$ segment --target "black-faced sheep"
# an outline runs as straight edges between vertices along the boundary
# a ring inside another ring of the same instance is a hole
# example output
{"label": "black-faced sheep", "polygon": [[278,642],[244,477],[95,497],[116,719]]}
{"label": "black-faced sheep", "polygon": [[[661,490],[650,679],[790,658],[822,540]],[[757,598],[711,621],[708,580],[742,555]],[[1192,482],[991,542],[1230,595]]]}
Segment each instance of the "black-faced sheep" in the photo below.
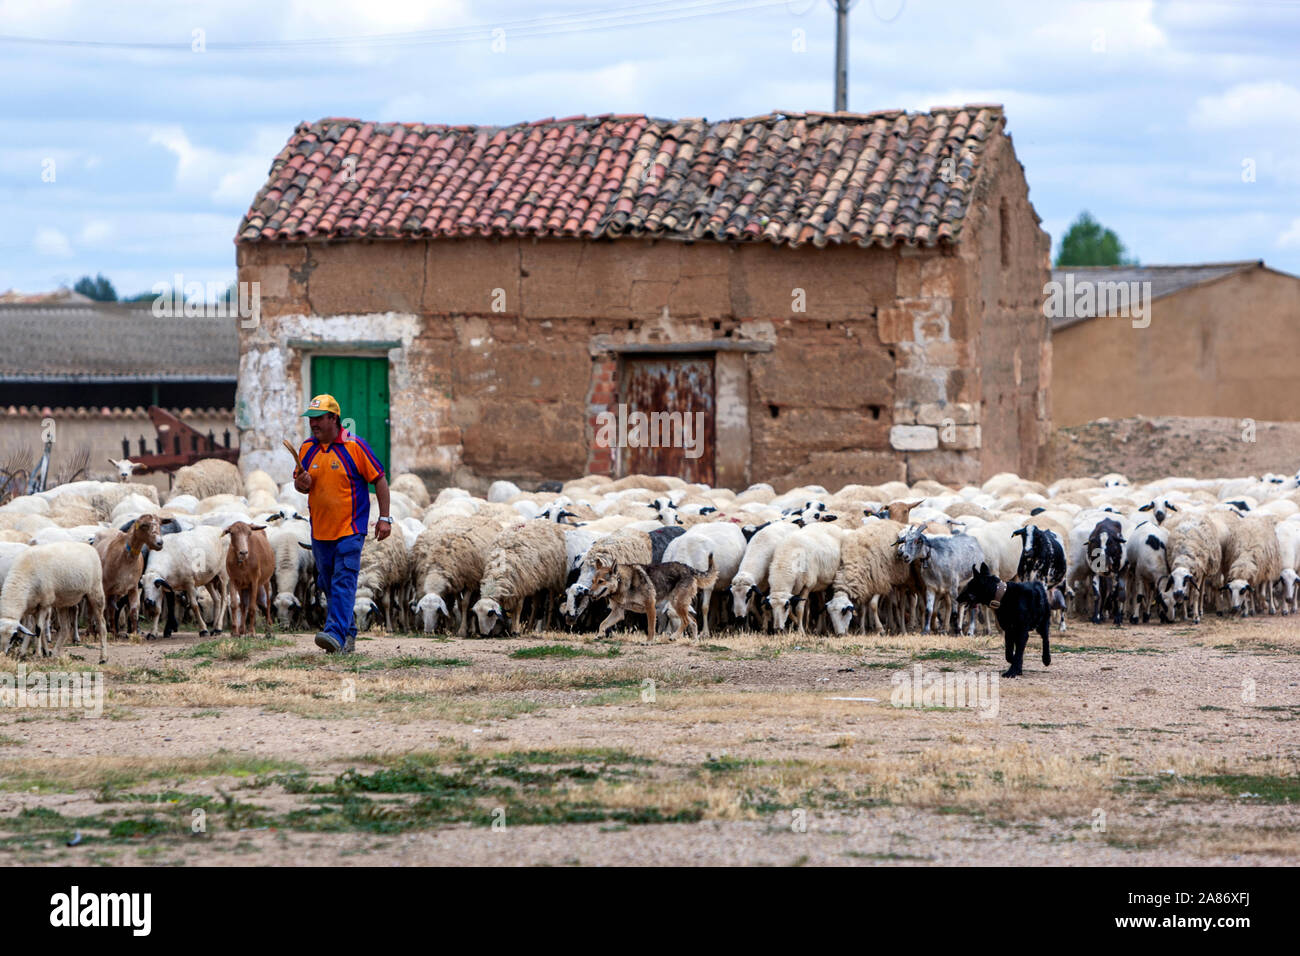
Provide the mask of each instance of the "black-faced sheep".
{"label": "black-faced sheep", "polygon": [[371,616],[383,610],[386,629],[391,632],[393,628],[393,611],[395,603],[399,614],[404,613],[404,591],[411,573],[410,555],[401,533],[393,533],[381,541],[371,535],[366,538],[361,555],[354,607],[354,625],[359,632],[367,629]]}
{"label": "black-faced sheep", "polygon": [[500,623],[511,634],[523,627],[520,620],[525,600],[532,597],[533,616],[537,615],[539,598],[544,598],[545,604],[541,617],[542,622],[548,620],[553,599],[564,587],[566,577],[564,529],[555,523],[535,520],[502,531],[493,542],[480,585],[480,598],[473,607],[481,634],[489,637]]}
{"label": "black-faced sheep", "polygon": [[[885,629],[878,610],[881,598],[891,595],[901,595],[909,586],[912,576],[910,567],[898,552],[897,543],[907,526],[884,518],[846,532],[840,540],[840,564],[832,584],[833,596],[826,606],[833,628],[838,635],[846,634],[854,612],[860,613],[861,633],[867,633],[869,612],[872,626],[881,634]],[[906,631],[901,603],[895,602],[897,630]]]}
{"label": "black-faced sheep", "polygon": [[460,621],[459,632],[462,637],[467,635],[470,601],[472,594],[479,587],[493,542],[501,530],[495,521],[474,517],[451,517],[443,520],[420,534],[412,551],[415,587],[412,609],[417,615],[422,632],[431,633],[437,630],[440,616],[450,617],[449,601],[459,607]]}
{"label": "black-faced sheep", "polygon": [[1194,515],[1184,520],[1171,532],[1167,547],[1167,575],[1158,583],[1163,599],[1176,618],[1177,606],[1184,606],[1184,616],[1198,624],[1201,620],[1207,587],[1220,572],[1222,553],[1219,537],[1219,529],[1209,515]]}
{"label": "black-faced sheep", "polygon": [[1281,554],[1274,519],[1267,517],[1247,517],[1235,523],[1227,547],[1224,551],[1223,590],[1229,594],[1231,610],[1245,616],[1255,612],[1263,605],[1267,605],[1270,613],[1277,613],[1273,584],[1282,574]]}

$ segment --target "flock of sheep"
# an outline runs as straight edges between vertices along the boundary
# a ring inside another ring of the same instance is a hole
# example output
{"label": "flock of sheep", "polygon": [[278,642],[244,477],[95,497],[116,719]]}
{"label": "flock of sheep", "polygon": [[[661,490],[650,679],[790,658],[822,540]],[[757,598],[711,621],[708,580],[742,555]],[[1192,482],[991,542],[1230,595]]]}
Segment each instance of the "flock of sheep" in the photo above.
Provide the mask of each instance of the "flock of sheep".
{"label": "flock of sheep", "polygon": [[[1069,606],[1095,621],[1199,620],[1205,612],[1293,612],[1300,543],[1300,475],[1204,480],[1175,477],[1135,486],[1120,475],[1064,479],[1048,486],[1003,473],[976,487],[953,488],[931,481],[846,486],[833,493],[814,485],[779,494],[763,483],[737,493],[662,476],[585,477],[530,493],[498,480],[483,498],[459,488],[444,488],[433,498],[419,477],[404,473],[390,482],[394,533],[384,541],[366,539],[354,611],[359,631],[381,622],[389,630],[494,634],[561,628],[594,633],[606,608],[589,594],[593,575],[602,566],[678,561],[703,572],[712,560],[718,579],[698,597],[699,630],[730,626],[846,635],[856,619],[861,632],[953,629],[973,633],[980,610],[961,607],[955,597],[983,562],[1003,580],[1042,580],[1062,626]],[[201,635],[254,629],[258,613],[290,630],[319,627],[325,616],[324,596],[316,586],[306,496],[256,470],[244,478],[229,462],[208,459],[179,471],[164,503],[152,486],[122,480],[74,482],[0,505],[0,646],[25,655],[34,637],[41,652],[57,654],[83,623],[100,636],[101,661],[107,658],[107,631],[136,633],[142,604],[152,618],[146,633],[170,635],[188,617]]]}

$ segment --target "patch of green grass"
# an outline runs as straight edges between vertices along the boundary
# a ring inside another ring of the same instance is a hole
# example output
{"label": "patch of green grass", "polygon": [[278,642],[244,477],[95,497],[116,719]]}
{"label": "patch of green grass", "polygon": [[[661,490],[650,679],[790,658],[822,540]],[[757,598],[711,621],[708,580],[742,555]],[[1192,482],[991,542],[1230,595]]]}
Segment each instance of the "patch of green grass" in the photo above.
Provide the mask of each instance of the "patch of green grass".
{"label": "patch of green grass", "polygon": [[875,860],[888,862],[909,861],[933,861],[933,857],[894,852],[868,852],[847,850],[844,855],[851,858]]}
{"label": "patch of green grass", "polygon": [[183,670],[176,668],[168,668],[161,670],[149,667],[135,667],[127,671],[122,678],[124,682],[140,684],[159,683],[180,683],[189,681],[189,675]]}
{"label": "patch of green grass", "polygon": [[457,658],[425,657],[414,655],[400,655],[398,656],[357,662],[357,670],[364,671],[406,669],[424,667],[459,667],[470,666],[471,662],[466,660]]}
{"label": "patch of green grass", "polygon": [[715,756],[709,754],[701,767],[711,773],[729,773],[738,771],[748,768],[762,765],[762,761],[738,758],[728,755]]}
{"label": "patch of green grass", "polygon": [[1051,647],[1052,653],[1092,653],[1115,654],[1153,654],[1166,653],[1161,649],[1148,647],[1126,648],[1103,646],[1081,645],[1066,645],[1053,641]]}
{"label": "patch of green grass", "polygon": [[941,661],[966,664],[982,664],[986,662],[983,655],[967,650],[945,650],[941,649],[913,655],[913,661]]}
{"label": "patch of green grass", "polygon": [[583,792],[598,782],[617,783],[640,776],[649,760],[618,750],[523,751],[480,758],[466,752],[451,754],[410,754],[368,773],[353,768],[322,782],[301,773],[275,778],[288,792],[308,797],[310,805],[291,810],[275,824],[294,829],[322,832],[354,830],[377,833],[393,833],[451,823],[468,823],[480,826],[604,822],[635,824],[696,821],[703,816],[704,807],[670,811],[653,805],[629,807],[605,806]]}
{"label": "patch of green grass", "polygon": [[616,646],[610,646],[604,654],[586,647],[564,644],[551,644],[520,648],[512,652],[509,656],[514,659],[529,659],[552,658],[569,659],[581,657],[607,658],[621,656],[621,649]]}
{"label": "patch of green grass", "polygon": [[1019,723],[1018,726],[1023,729],[1054,730],[1058,729],[1082,727],[1087,726],[1081,722],[1071,722],[1069,723]]}
{"label": "patch of green grass", "polygon": [[65,769],[58,760],[47,761],[38,768],[23,764],[0,771],[0,791],[72,792],[81,789],[98,790],[104,799],[111,799],[116,792],[148,781],[194,779],[218,776],[247,777],[275,772],[286,772],[300,769],[300,765],[292,762],[222,750],[209,757],[189,759],[142,761],[139,765],[109,766],[88,773],[79,771],[75,764]]}
{"label": "patch of green grass", "polygon": [[1276,804],[1289,804],[1300,803],[1300,778],[1294,777],[1223,774],[1187,778],[1192,782],[1212,785],[1224,791],[1227,795],[1243,798],[1243,794],[1252,794],[1246,798],[1253,803]]}
{"label": "patch of green grass", "polygon": [[1289,804],[1300,803],[1300,778],[1283,776],[1269,776],[1238,774],[1216,774],[1182,777],[1172,774],[1162,774],[1154,776],[1123,779],[1115,788],[1117,792],[1135,792],[1149,794],[1158,794],[1173,783],[1179,782],[1205,785],[1220,790],[1225,797],[1246,800],[1251,803],[1270,804]]}
{"label": "patch of green grass", "polygon": [[238,637],[221,637],[211,640],[200,642],[191,646],[165,655],[166,659],[200,659],[234,661],[245,661],[255,652],[275,647],[290,646],[293,642],[269,636],[246,635]]}
{"label": "patch of green grass", "polygon": [[592,695],[583,702],[583,706],[599,707],[620,704],[636,703],[640,701],[640,688],[625,688],[618,688]]}

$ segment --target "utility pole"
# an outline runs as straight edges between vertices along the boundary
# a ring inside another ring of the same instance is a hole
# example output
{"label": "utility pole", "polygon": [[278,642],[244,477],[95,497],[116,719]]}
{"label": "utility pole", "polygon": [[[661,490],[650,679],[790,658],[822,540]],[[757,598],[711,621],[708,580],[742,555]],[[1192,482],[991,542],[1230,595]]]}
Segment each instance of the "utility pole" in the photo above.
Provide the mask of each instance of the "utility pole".
{"label": "utility pole", "polygon": [[832,0],[836,10],[836,52],[835,75],[835,111],[847,111],[848,28],[848,16],[851,0]]}

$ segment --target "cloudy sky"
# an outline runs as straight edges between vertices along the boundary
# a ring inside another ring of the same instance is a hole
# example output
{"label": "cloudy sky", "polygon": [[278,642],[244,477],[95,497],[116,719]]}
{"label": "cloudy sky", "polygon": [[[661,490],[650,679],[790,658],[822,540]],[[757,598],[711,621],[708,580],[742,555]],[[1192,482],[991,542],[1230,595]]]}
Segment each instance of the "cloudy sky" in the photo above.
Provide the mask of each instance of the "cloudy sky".
{"label": "cloudy sky", "polygon": [[[234,278],[233,236],[273,157],[298,121],[338,115],[386,121],[504,124],[547,117],[610,112],[719,118],[832,107],[834,20],[829,0],[473,0],[120,0],[0,0],[0,195],[6,215],[0,238],[0,290],[43,291],[101,271],[127,296],[172,278],[223,283]],[[851,16],[849,109],[920,108],[969,102],[1001,102],[1039,214],[1056,247],[1068,223],[1083,209],[1117,231],[1133,255],[1150,264],[1255,259],[1300,275],[1300,1],[1277,0],[1149,2],[1008,0],[856,0]]]}

